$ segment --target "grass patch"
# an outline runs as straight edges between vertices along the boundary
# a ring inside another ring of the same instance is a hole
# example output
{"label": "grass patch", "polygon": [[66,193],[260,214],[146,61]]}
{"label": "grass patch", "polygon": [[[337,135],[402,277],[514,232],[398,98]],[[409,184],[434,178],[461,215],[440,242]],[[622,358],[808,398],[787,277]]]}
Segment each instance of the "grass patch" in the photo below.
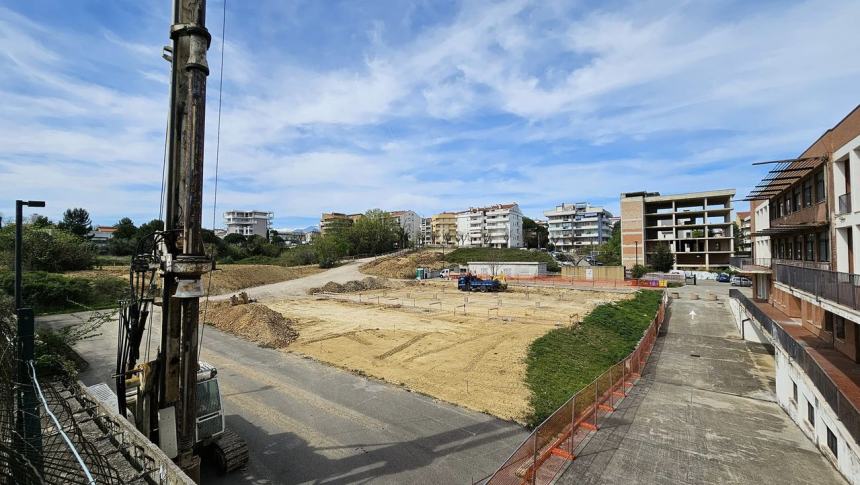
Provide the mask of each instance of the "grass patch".
{"label": "grass patch", "polygon": [[531,343],[528,354],[526,382],[532,393],[531,402],[533,413],[528,419],[530,426],[536,426],[550,415],[576,392],[586,386],[610,367],[623,359],[633,350],[656,314],[662,297],[662,292],[643,290],[636,293],[634,299],[597,306],[577,327],[555,329]]}
{"label": "grass patch", "polygon": [[[36,314],[60,313],[90,309],[116,308],[118,299],[124,298],[128,291],[128,284],[126,280],[110,276],[83,277],[36,271],[23,273],[23,282],[24,304],[32,308]],[[14,294],[14,273],[3,271],[0,275],[0,294],[4,293],[10,296]]]}
{"label": "grass patch", "polygon": [[512,248],[459,248],[444,256],[446,262],[462,264],[464,265],[470,262],[543,262],[547,263],[547,270],[553,272],[560,272],[560,267],[550,254],[540,251],[530,251]]}

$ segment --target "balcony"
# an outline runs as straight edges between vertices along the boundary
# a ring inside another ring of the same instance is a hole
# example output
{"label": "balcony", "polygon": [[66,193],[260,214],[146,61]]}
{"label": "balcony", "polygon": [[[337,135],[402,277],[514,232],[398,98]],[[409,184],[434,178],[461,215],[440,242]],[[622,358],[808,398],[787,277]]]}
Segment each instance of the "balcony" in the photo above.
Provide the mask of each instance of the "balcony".
{"label": "balcony", "polygon": [[852,212],[851,201],[851,193],[849,192],[838,197],[837,214],[847,214]]}
{"label": "balcony", "polygon": [[860,275],[856,274],[838,272],[820,269],[788,265],[778,263],[774,265],[775,280],[788,286],[804,291],[822,299],[856,310],[860,310]]}
{"label": "balcony", "polygon": [[729,266],[742,273],[747,274],[759,273],[762,274],[770,274],[772,271],[771,266],[772,260],[768,258],[754,258],[734,256],[729,258]]}
{"label": "balcony", "polygon": [[807,226],[811,227],[826,224],[828,220],[827,213],[826,203],[822,201],[813,205],[779,218],[776,218],[770,221],[771,227],[788,226]]}

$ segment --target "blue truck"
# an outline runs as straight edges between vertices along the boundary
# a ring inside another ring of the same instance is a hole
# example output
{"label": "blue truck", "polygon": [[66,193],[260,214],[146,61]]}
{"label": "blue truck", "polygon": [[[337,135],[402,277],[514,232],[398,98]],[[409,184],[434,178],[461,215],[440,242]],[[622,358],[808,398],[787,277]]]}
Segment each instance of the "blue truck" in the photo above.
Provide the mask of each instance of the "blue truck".
{"label": "blue truck", "polygon": [[503,284],[499,281],[495,279],[482,279],[476,276],[461,275],[458,279],[458,289],[461,291],[478,291],[483,292],[504,290]]}

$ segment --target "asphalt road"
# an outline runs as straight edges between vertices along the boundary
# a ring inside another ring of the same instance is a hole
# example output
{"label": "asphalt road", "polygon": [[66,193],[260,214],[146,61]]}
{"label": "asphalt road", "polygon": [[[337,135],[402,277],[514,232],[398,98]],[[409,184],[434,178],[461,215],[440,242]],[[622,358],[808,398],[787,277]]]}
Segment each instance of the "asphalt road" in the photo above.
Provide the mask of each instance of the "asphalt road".
{"label": "asphalt road", "polygon": [[[204,466],[204,482],[209,484],[234,483],[470,483],[491,473],[528,434],[521,426],[451,405],[384,383],[363,377],[283,351],[261,348],[254,344],[207,326],[200,359],[217,365],[228,425],[248,441],[251,453],[251,462],[246,470],[221,478]],[[76,349],[91,365],[80,377],[84,383],[110,382],[115,360],[116,323],[104,327],[100,337],[78,343]],[[37,325],[65,325],[77,321],[74,315],[59,315],[37,319]],[[277,293],[299,291],[302,282],[260,292],[258,296],[270,297]],[[335,269],[338,279],[352,275],[349,266]],[[153,347],[159,343],[158,332],[153,331]],[[330,280],[314,274],[314,280]]]}

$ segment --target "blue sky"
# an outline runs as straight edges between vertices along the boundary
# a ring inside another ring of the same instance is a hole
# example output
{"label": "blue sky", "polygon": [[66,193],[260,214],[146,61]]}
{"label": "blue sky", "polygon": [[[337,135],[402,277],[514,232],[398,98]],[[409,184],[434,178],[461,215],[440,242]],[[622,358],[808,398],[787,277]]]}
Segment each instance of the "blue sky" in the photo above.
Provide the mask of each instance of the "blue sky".
{"label": "blue sky", "polygon": [[[229,1],[225,44],[220,43],[223,1],[209,0],[208,27],[212,33],[206,146],[205,225],[211,228],[220,53],[225,55],[218,212],[230,209],[274,210],[276,227],[299,227],[317,223],[320,212],[412,209],[422,214],[514,200],[532,217],[561,202],[589,201],[616,211],[620,192],[646,190],[670,193],[734,187],[741,199],[764,173],[751,162],[795,156],[858,104],[860,38],[855,34],[860,2],[852,1],[650,1],[342,1]],[[87,207],[96,223],[111,224],[126,215],[141,223],[158,215],[169,67],[159,54],[167,41],[170,1],[0,1],[0,213],[12,217],[16,198],[47,200],[43,212],[56,220],[67,207]]]}

